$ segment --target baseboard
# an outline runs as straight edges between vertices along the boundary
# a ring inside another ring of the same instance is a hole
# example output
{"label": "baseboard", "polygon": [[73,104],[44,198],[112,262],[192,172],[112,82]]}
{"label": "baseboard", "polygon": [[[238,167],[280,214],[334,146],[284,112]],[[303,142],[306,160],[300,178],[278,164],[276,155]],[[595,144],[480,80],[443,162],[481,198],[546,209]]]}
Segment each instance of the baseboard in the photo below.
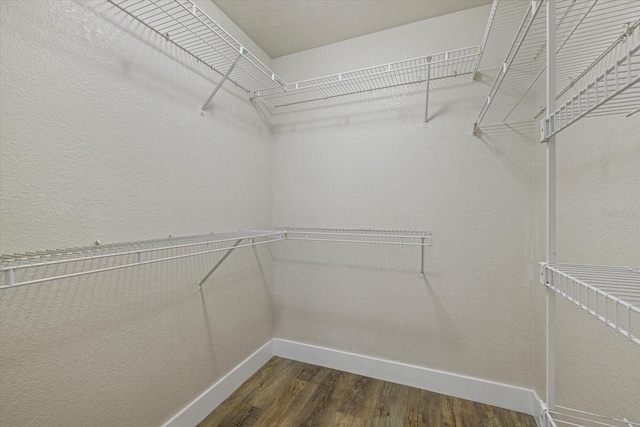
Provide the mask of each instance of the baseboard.
{"label": "baseboard", "polygon": [[543,427],[542,415],[543,411],[542,404],[543,406],[543,401],[540,399],[535,391],[532,391],[533,395],[532,397],[533,401],[532,404],[534,409],[534,413],[531,415],[533,415],[535,420],[538,427]]}
{"label": "baseboard", "polygon": [[366,376],[382,380],[419,388],[512,410],[532,415],[539,424],[540,401],[535,393],[531,390],[504,384],[461,375],[327,348],[281,339],[273,339],[255,352],[164,424],[164,427],[194,427],[267,362],[274,355],[285,358]]}
{"label": "baseboard", "polygon": [[422,367],[351,353],[280,339],[274,339],[274,351],[276,356],[348,372],[457,397],[520,412],[534,416],[540,411],[536,397],[532,390],[480,379]]}
{"label": "baseboard", "polygon": [[274,352],[273,347],[274,341],[271,340],[255,352],[230,372],[204,392],[168,421],[164,425],[164,427],[194,427],[266,363],[267,361],[273,357]]}

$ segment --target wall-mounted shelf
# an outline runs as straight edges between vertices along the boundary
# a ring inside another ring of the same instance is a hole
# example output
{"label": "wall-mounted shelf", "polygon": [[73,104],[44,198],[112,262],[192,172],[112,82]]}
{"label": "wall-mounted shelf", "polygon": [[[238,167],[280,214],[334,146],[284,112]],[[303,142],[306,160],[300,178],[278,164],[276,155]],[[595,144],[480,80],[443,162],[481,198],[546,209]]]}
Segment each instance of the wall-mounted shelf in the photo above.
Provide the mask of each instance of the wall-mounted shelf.
{"label": "wall-mounted shelf", "polygon": [[232,252],[238,249],[288,240],[324,241],[339,242],[413,246],[422,246],[421,274],[424,274],[424,246],[431,246],[431,233],[415,231],[320,229],[280,228],[276,230],[257,231],[253,230],[130,242],[42,251],[0,256],[0,290],[99,273],[220,252],[225,253],[199,283],[199,288],[213,274]]}
{"label": "wall-mounted shelf", "polygon": [[362,243],[414,246],[431,246],[432,233],[424,231],[381,230],[369,229],[339,229],[317,228],[281,228],[279,227],[275,230],[285,232],[288,240],[324,241],[331,242]]}
{"label": "wall-mounted shelf", "polygon": [[203,111],[224,81],[228,80],[249,93],[256,91],[282,87],[286,84],[263,63],[190,0],[108,0],[113,4],[191,55],[218,73],[223,77],[208,100],[202,106]]}
{"label": "wall-mounted shelf", "polygon": [[505,52],[509,51],[512,45],[520,24],[530,4],[528,1],[516,0],[494,0],[483,38],[481,49],[481,57],[477,63],[476,72],[499,70],[502,66],[505,59]]}
{"label": "wall-mounted shelf", "polygon": [[108,0],[113,4],[223,76],[201,108],[202,114],[225,80],[230,81],[247,92],[249,98],[263,101],[270,108],[287,106],[403,85],[425,82],[432,80],[469,74],[475,70],[480,51],[478,46],[416,58],[289,84],[285,82],[190,0]]}
{"label": "wall-mounted shelf", "polygon": [[[530,120],[545,112],[544,102],[546,62],[546,0],[525,1],[521,0],[496,0],[494,16],[487,30],[485,53],[504,49],[504,41],[492,46],[492,33],[510,33],[518,21],[516,33],[492,87],[475,123],[475,130],[484,125],[512,123]],[[603,59],[609,58],[612,52],[622,52],[628,50],[625,45],[629,37],[640,25],[640,2],[633,0],[557,0],[555,10],[556,82],[555,87],[556,99],[561,100],[571,92],[577,81],[594,69],[602,70]],[[522,19],[516,20],[512,17],[524,3],[529,4]]]}
{"label": "wall-mounted shelf", "polygon": [[284,233],[275,231],[241,231],[237,232],[203,235],[91,246],[0,256],[0,269],[3,273],[0,284],[0,289],[5,289],[121,269],[219,252],[223,252],[239,248],[259,245],[284,239]]}
{"label": "wall-mounted shelf", "polygon": [[575,91],[563,105],[541,121],[540,125],[541,135],[541,140],[545,140],[563,130],[583,117],[587,117],[618,114],[631,115],[640,112],[640,31],[635,31],[633,39],[626,42],[628,49],[621,57],[617,58],[599,74],[589,79],[590,73],[585,74],[583,79],[574,83]]}
{"label": "wall-mounted shelf", "polygon": [[553,264],[541,263],[540,280],[543,285],[553,290],[565,298],[603,322],[636,344],[640,345],[640,267],[617,267],[571,264]]}
{"label": "wall-mounted shelf", "polygon": [[279,88],[257,91],[253,93],[253,97],[262,101],[274,108],[327,99],[399,86],[426,82],[433,80],[469,74],[473,73],[480,53],[479,45],[467,48],[440,53],[372,67],[286,84],[283,91]]}
{"label": "wall-mounted shelf", "polygon": [[542,427],[560,427],[564,426],[579,427],[635,427],[640,426],[640,424],[631,422],[625,419],[620,419],[603,416],[562,406],[556,406],[555,410],[551,411],[543,404]]}

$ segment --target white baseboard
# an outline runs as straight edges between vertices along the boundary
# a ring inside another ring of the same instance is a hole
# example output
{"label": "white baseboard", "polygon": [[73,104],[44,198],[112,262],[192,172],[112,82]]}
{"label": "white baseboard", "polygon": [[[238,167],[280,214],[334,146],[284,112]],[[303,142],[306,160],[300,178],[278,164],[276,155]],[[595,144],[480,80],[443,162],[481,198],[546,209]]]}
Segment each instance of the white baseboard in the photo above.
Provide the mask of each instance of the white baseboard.
{"label": "white baseboard", "polygon": [[313,364],[444,394],[520,412],[534,416],[537,423],[540,412],[540,401],[532,390],[432,369],[296,342],[274,338],[250,356],[164,424],[164,427],[194,427],[266,363],[274,355],[288,359]]}
{"label": "white baseboard", "polygon": [[219,405],[267,362],[274,354],[273,345],[275,341],[271,340],[255,352],[230,372],[209,388],[163,425],[165,427],[194,427]]}
{"label": "white baseboard", "polygon": [[540,399],[535,391],[533,391],[533,398],[532,396],[533,401],[534,413],[532,414],[536,422],[537,426],[542,427],[543,427],[542,418],[541,418],[543,411],[542,407],[543,403],[544,402]]}
{"label": "white baseboard", "polygon": [[386,360],[280,339],[274,339],[274,350],[276,356],[348,372],[444,394],[516,411],[535,416],[540,410],[535,394],[532,390],[495,382],[407,364]]}

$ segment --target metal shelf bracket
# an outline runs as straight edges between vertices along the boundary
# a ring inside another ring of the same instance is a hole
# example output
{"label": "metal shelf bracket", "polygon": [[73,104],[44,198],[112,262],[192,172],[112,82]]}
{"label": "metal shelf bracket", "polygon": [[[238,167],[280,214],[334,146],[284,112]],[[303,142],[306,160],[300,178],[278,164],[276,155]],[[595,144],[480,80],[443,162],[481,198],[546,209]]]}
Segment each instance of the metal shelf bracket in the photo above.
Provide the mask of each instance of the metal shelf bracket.
{"label": "metal shelf bracket", "polygon": [[240,53],[222,78],[218,83],[215,88],[211,94],[202,106],[200,110],[200,115],[204,117],[204,111],[223,84],[226,81],[238,62],[243,56],[245,50],[242,46],[240,49]]}
{"label": "metal shelf bracket", "polygon": [[[236,248],[245,238],[239,238],[232,246],[205,276],[198,284],[199,290],[202,290],[202,286],[207,280],[220,266],[226,259]],[[253,245],[253,239],[251,239],[252,243]]]}

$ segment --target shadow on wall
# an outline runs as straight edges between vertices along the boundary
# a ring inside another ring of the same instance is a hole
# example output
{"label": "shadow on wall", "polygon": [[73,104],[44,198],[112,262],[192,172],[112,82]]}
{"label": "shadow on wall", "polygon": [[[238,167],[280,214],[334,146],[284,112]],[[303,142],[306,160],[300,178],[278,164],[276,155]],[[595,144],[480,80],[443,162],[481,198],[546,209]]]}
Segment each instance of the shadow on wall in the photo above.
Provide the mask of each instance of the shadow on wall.
{"label": "shadow on wall", "polygon": [[[49,13],[57,18],[53,21],[58,38],[48,38],[35,31],[23,36],[32,38],[34,44],[64,57],[70,74],[88,66],[102,73],[106,70],[146,93],[152,93],[154,97],[161,96],[169,102],[193,104],[194,114],[198,114],[199,109],[221,78],[221,74],[215,71],[157,33],[108,2],[88,2],[77,0],[68,0],[69,7],[59,7]],[[236,102],[248,103],[246,93],[243,89],[234,87],[232,83],[224,83],[224,94],[218,93],[217,98],[235,98]],[[91,73],[78,74],[77,83],[90,93],[97,84],[101,74]],[[225,114],[231,120],[237,119],[244,127],[251,126],[260,131],[257,123],[242,121],[234,114]],[[224,103],[219,102],[208,107],[209,112],[222,107]],[[68,25],[69,22],[83,22],[77,25]],[[146,102],[140,93],[141,103]]]}
{"label": "shadow on wall", "polygon": [[[429,247],[425,252],[425,264],[426,280],[420,277],[420,249],[416,247],[386,247],[382,245],[365,245],[342,243],[294,243],[276,250],[274,256],[274,274],[278,280],[274,309],[280,322],[277,328],[279,338],[292,339],[378,357],[393,358],[388,348],[402,349],[402,354],[421,351],[423,339],[446,344],[447,350],[463,349],[464,345],[447,307],[453,307],[440,296],[440,281],[430,264]],[[429,360],[422,360],[423,366],[429,366]],[[341,341],[346,339],[350,343],[348,348]],[[418,342],[415,349],[405,347]]]}
{"label": "shadow on wall", "polygon": [[[241,248],[234,252],[198,291],[198,283],[224,253],[216,253],[156,263],[7,289],[0,291],[0,382],[11,390],[14,398],[3,398],[3,420],[12,425],[18,421],[22,424],[34,419],[21,408],[30,407],[39,413],[62,408],[69,412],[68,422],[87,424],[96,413],[96,408],[122,408],[122,412],[105,415],[104,424],[122,425],[125,419],[136,425],[156,425],[173,414],[273,335],[269,283],[265,283],[252,248]],[[25,270],[17,280],[53,275],[108,266],[109,260],[99,259],[76,263]],[[272,264],[268,251],[258,250],[261,268],[269,273]],[[153,413],[156,421],[135,422],[134,414],[146,417]],[[149,402],[149,393],[155,394],[158,403]],[[158,258],[174,254],[159,252]],[[166,406],[167,401],[176,402],[173,407]]]}
{"label": "shadow on wall", "polygon": [[[282,133],[328,128],[337,128],[360,123],[396,121],[400,119],[414,120],[417,128],[424,125],[424,120],[426,97],[426,87],[424,83],[377,90],[371,92],[344,96],[285,107],[273,108],[273,128],[275,132]],[[462,96],[454,96],[447,99],[445,104],[438,101],[448,89],[456,88],[463,89],[473,83],[470,76],[460,76],[460,77],[435,80],[431,82],[430,91],[429,122],[451,110],[456,110],[469,102]],[[314,118],[308,118],[312,113]]]}
{"label": "shadow on wall", "polygon": [[[483,127],[478,133],[477,137],[492,153],[496,158],[510,170],[512,176],[519,180],[524,184],[532,184],[534,179],[534,173],[535,149],[537,142],[535,141],[536,129],[535,123],[531,122],[524,122],[506,125],[495,125]],[[531,147],[529,150],[523,150],[522,145]]]}

